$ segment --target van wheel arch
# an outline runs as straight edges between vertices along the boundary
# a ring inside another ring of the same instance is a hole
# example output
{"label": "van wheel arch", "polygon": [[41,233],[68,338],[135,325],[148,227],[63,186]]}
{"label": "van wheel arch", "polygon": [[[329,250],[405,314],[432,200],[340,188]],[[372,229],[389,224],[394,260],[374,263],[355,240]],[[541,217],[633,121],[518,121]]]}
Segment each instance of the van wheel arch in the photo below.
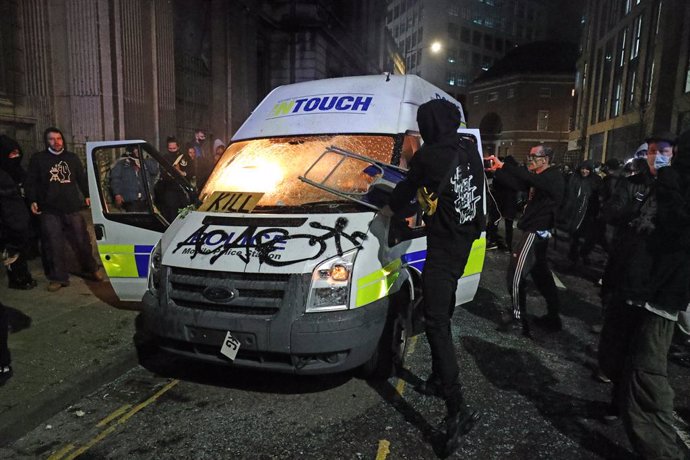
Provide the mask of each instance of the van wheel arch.
{"label": "van wheel arch", "polygon": [[358,369],[359,376],[366,379],[384,380],[397,374],[404,364],[405,356],[409,344],[409,340],[412,336],[412,301],[413,289],[410,283],[405,282],[397,292],[391,295],[386,322],[377,347],[370,359]]}

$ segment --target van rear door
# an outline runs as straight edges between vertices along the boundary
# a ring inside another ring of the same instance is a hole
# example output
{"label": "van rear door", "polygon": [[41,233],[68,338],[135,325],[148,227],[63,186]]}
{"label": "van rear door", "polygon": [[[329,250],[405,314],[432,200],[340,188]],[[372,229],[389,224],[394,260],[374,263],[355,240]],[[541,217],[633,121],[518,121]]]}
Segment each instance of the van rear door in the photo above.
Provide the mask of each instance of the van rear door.
{"label": "van rear door", "polygon": [[[120,300],[131,301],[140,301],[147,288],[147,279],[151,252],[170,223],[160,213],[155,194],[159,189],[161,175],[172,178],[178,187],[181,207],[193,203],[197,197],[194,189],[162,156],[154,147],[142,140],[86,142],[87,172],[91,197],[91,208],[99,255],[114,290]],[[127,205],[118,203],[113,192],[113,172],[116,167],[127,172],[128,188],[139,190],[135,194],[136,200]]]}

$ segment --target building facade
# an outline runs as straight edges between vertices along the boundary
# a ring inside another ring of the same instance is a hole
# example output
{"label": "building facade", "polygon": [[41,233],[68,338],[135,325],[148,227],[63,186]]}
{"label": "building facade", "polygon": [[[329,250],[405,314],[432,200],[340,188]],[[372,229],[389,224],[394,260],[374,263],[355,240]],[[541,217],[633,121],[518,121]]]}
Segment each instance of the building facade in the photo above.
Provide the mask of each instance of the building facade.
{"label": "building facade", "polygon": [[531,147],[542,142],[553,148],[556,156],[555,161],[561,163],[570,163],[578,160],[567,155],[568,140],[572,117],[574,86],[578,52],[576,45],[563,42],[535,42],[515,48],[493,66],[471,85],[465,106],[469,125],[480,127],[484,152],[502,156],[513,155],[519,162],[524,161]]}
{"label": "building facade", "polygon": [[661,131],[679,132],[690,127],[690,30],[685,25],[690,24],[690,3],[684,0],[610,0],[606,1],[588,0],[586,6],[584,30],[582,37],[576,89],[577,99],[575,114],[575,129],[570,136],[570,150],[582,152],[586,157],[602,161],[608,158],[626,159],[632,156],[637,146],[650,134]]}
{"label": "building facade", "polygon": [[[443,89],[463,102],[469,84],[514,47],[521,44],[569,35],[572,26],[565,27],[553,18],[571,17],[577,6],[568,5],[565,10],[556,11],[554,2],[547,0],[388,0],[386,23],[398,45],[405,60],[407,71],[418,75]],[[431,45],[437,41],[441,46],[441,51],[433,52]],[[577,26],[577,13],[574,20]]]}
{"label": "building facade", "polygon": [[16,138],[28,154],[43,148],[42,133],[48,125],[62,128],[68,148],[81,153],[87,141],[143,138],[160,147],[168,135],[176,135],[181,142],[191,139],[195,128],[207,129],[208,137],[228,140],[260,100],[276,85],[321,78],[384,72],[386,59],[385,4],[372,0],[345,2],[318,0],[193,0],[0,0],[0,132]]}

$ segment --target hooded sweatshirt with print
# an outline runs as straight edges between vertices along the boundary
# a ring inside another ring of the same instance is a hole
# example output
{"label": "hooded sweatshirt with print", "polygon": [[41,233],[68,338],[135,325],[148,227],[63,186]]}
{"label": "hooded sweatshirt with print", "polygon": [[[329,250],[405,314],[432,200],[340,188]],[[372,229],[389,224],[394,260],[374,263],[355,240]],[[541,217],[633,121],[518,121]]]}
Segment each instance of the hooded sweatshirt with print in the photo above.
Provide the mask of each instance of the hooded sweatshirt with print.
{"label": "hooded sweatshirt with print", "polygon": [[450,102],[442,99],[436,99],[423,104],[418,109],[417,120],[424,143],[412,158],[407,176],[394,189],[389,205],[394,212],[399,213],[408,206],[419,188],[426,187],[428,191],[438,192],[438,202],[436,211],[428,221],[428,236],[432,237],[456,239],[470,234],[476,238],[483,229],[484,216],[482,199],[484,186],[483,163],[473,142],[462,137],[457,131],[462,120],[458,108]]}
{"label": "hooded sweatshirt with print", "polygon": [[27,173],[26,194],[28,202],[37,202],[41,212],[60,215],[78,212],[83,206],[85,197],[89,197],[86,175],[82,164],[76,154],[65,150],[58,154],[45,150],[35,154],[31,157]]}

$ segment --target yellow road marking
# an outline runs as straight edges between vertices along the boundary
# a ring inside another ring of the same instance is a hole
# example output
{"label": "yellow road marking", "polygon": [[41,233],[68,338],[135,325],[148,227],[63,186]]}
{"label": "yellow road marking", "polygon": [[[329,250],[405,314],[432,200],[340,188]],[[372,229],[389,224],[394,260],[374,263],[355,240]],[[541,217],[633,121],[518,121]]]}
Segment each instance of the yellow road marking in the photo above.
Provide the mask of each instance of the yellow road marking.
{"label": "yellow road marking", "polygon": [[157,400],[161,396],[180,382],[176,379],[168,383],[145,401],[135,406],[125,413],[132,405],[125,405],[120,408],[99,422],[96,426],[99,427],[103,426],[124,413],[115,424],[111,425],[90,440],[81,447],[75,451],[71,452],[74,447],[72,444],[66,446],[51,456],[49,460],[61,460],[65,454],[69,454],[64,460],[72,460],[76,458],[87,451],[92,447],[114,432],[119,426],[124,424],[127,420],[146,407]]}
{"label": "yellow road marking", "polygon": [[132,407],[131,404],[125,404],[115,411],[100,421],[96,426],[98,427],[102,427],[106,425],[112,421],[114,419],[118,417],[128,410],[128,409]]}
{"label": "yellow road marking", "polygon": [[379,441],[378,449],[376,457],[376,460],[385,460],[390,452],[390,443],[389,441],[384,439]]}
{"label": "yellow road marking", "polygon": [[48,460],[57,460],[61,458],[76,447],[72,444],[68,444],[50,456],[49,455]]}
{"label": "yellow road marking", "polygon": [[[418,340],[418,336],[415,336],[410,339],[410,342],[407,350],[406,355],[407,356],[411,355],[414,351]],[[397,383],[395,388],[398,394],[402,396],[405,386],[406,382],[402,379],[398,379]]]}

